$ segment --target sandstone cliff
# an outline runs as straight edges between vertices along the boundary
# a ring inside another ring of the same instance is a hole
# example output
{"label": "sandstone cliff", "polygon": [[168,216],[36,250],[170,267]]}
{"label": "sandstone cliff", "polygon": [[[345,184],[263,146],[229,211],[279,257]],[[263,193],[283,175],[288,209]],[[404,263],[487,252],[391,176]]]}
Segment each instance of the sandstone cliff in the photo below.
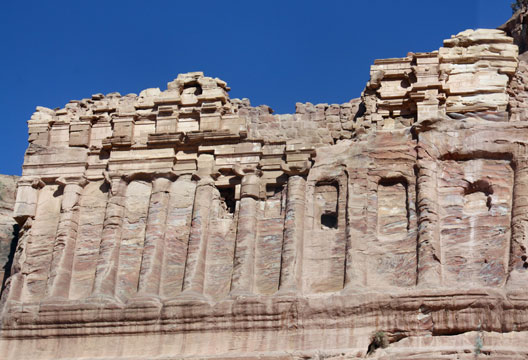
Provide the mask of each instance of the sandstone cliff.
{"label": "sandstone cliff", "polygon": [[199,72],[181,74],[164,89],[146,89],[137,94],[96,94],[56,110],[39,107],[29,121],[29,142],[12,214],[21,228],[11,273],[4,290],[0,350],[11,359],[99,359],[254,358],[285,359],[317,358],[440,359],[527,359],[528,299],[528,123],[526,119],[527,65],[517,51],[524,40],[506,25],[505,30],[467,30],[448,38],[437,52],[409,54],[403,58],[376,60],[371,68],[370,79],[361,97],[344,104],[297,104],[295,114],[273,115],[267,106],[252,107],[247,99],[229,99],[227,83]]}
{"label": "sandstone cliff", "polygon": [[9,274],[11,265],[10,257],[12,257],[13,247],[16,246],[17,236],[17,226],[12,214],[15,202],[16,184],[18,177],[14,176],[0,175],[0,267],[0,281],[4,282],[4,274]]}

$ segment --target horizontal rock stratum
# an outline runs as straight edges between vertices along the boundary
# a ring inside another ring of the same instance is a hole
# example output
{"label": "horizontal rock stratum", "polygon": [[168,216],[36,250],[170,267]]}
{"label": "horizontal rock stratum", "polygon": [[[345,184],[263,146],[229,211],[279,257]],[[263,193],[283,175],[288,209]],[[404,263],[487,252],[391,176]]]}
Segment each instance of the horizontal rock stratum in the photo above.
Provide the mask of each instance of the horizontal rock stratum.
{"label": "horizontal rock stratum", "polygon": [[0,352],[6,359],[308,359],[376,358],[381,359],[528,359],[528,161],[528,63],[518,47],[524,50],[525,18],[519,13],[499,30],[466,30],[448,39],[438,51],[375,61],[362,97],[340,105],[298,103],[295,115],[274,115],[267,106],[252,107],[248,100],[229,99],[227,83],[199,72],[181,74],[164,89],[146,89],[138,95],[97,94],[55,110],[39,107],[29,121],[29,144],[15,197],[4,206],[16,221],[5,220],[2,254],[6,259],[13,230],[17,233],[3,290]]}

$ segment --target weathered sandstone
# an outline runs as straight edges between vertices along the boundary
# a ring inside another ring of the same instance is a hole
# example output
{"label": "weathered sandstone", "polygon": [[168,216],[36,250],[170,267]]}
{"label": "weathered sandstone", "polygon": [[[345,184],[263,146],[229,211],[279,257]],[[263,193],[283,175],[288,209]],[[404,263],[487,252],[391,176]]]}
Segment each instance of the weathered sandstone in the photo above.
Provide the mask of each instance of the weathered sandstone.
{"label": "weathered sandstone", "polygon": [[16,243],[16,239],[18,231],[18,227],[15,221],[14,221],[12,213],[15,202],[16,184],[18,177],[14,176],[0,175],[0,267],[0,280],[4,285],[5,276],[9,275],[11,268],[10,256]]}
{"label": "weathered sandstone", "polygon": [[12,270],[3,293],[0,351],[7,359],[92,359],[261,358],[265,359],[348,358],[409,359],[528,359],[528,262],[528,65],[517,46],[525,39],[507,30],[466,30],[446,40],[438,52],[410,53],[404,58],[376,60],[362,97],[340,105],[297,103],[296,114],[274,115],[268,106],[252,107],[247,99],[229,99],[227,83],[199,72],[181,74],[164,89],[146,89],[138,95],[96,94],[54,110],[39,107],[29,121],[29,141],[12,215],[20,229]]}

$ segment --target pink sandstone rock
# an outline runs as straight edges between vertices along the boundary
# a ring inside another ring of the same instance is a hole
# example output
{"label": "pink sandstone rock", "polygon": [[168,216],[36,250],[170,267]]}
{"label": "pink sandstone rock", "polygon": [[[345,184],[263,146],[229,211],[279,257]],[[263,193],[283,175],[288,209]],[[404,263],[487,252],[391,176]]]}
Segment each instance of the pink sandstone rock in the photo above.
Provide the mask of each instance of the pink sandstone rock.
{"label": "pink sandstone rock", "polygon": [[[525,50],[525,14],[519,13],[499,30],[466,30],[446,40],[440,50],[375,61],[362,97],[343,104],[296,104],[296,114],[274,115],[268,106],[252,107],[247,99],[229,99],[227,83],[199,72],[181,74],[164,89],[145,89],[138,95],[96,94],[56,110],[39,107],[29,121],[29,144],[14,201],[13,178],[0,178],[8,190],[0,192],[20,229],[12,267],[2,295],[0,353],[7,359],[244,359],[341,359],[362,358],[393,359],[528,359],[528,294],[528,94],[528,67]],[[5,259],[11,234],[2,232],[2,254]],[[8,229],[14,222],[4,221],[0,229]]]}
{"label": "pink sandstone rock", "polygon": [[12,248],[16,243],[16,238],[18,230],[18,226],[14,220],[12,214],[15,202],[16,183],[19,178],[16,176],[0,175],[0,265],[0,277],[3,285],[6,279],[3,276],[9,276],[11,268],[10,255],[14,249]]}

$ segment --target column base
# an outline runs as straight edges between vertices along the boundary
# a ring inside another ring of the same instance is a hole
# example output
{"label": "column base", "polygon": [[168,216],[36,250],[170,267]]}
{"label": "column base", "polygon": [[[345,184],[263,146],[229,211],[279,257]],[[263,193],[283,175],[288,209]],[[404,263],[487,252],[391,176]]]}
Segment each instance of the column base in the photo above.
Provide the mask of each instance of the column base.
{"label": "column base", "polygon": [[115,297],[107,294],[94,293],[84,300],[85,303],[92,304],[96,304],[100,306],[100,307],[109,308],[124,308],[125,304],[121,301]]}
{"label": "column base", "polygon": [[274,296],[285,297],[297,297],[301,295],[300,291],[294,288],[287,288],[285,289],[279,289],[274,295]]}
{"label": "column base", "polygon": [[205,303],[210,303],[210,299],[209,299],[202,293],[190,290],[186,290],[178,295],[176,298],[164,302],[164,305],[194,304]]}
{"label": "column base", "polygon": [[242,290],[237,290],[235,291],[230,292],[229,297],[231,299],[235,300],[241,298],[250,298],[259,296],[251,292]]}
{"label": "column base", "polygon": [[137,294],[137,295],[127,300],[126,305],[127,308],[157,308],[161,309],[163,305],[160,297],[156,295]]}

